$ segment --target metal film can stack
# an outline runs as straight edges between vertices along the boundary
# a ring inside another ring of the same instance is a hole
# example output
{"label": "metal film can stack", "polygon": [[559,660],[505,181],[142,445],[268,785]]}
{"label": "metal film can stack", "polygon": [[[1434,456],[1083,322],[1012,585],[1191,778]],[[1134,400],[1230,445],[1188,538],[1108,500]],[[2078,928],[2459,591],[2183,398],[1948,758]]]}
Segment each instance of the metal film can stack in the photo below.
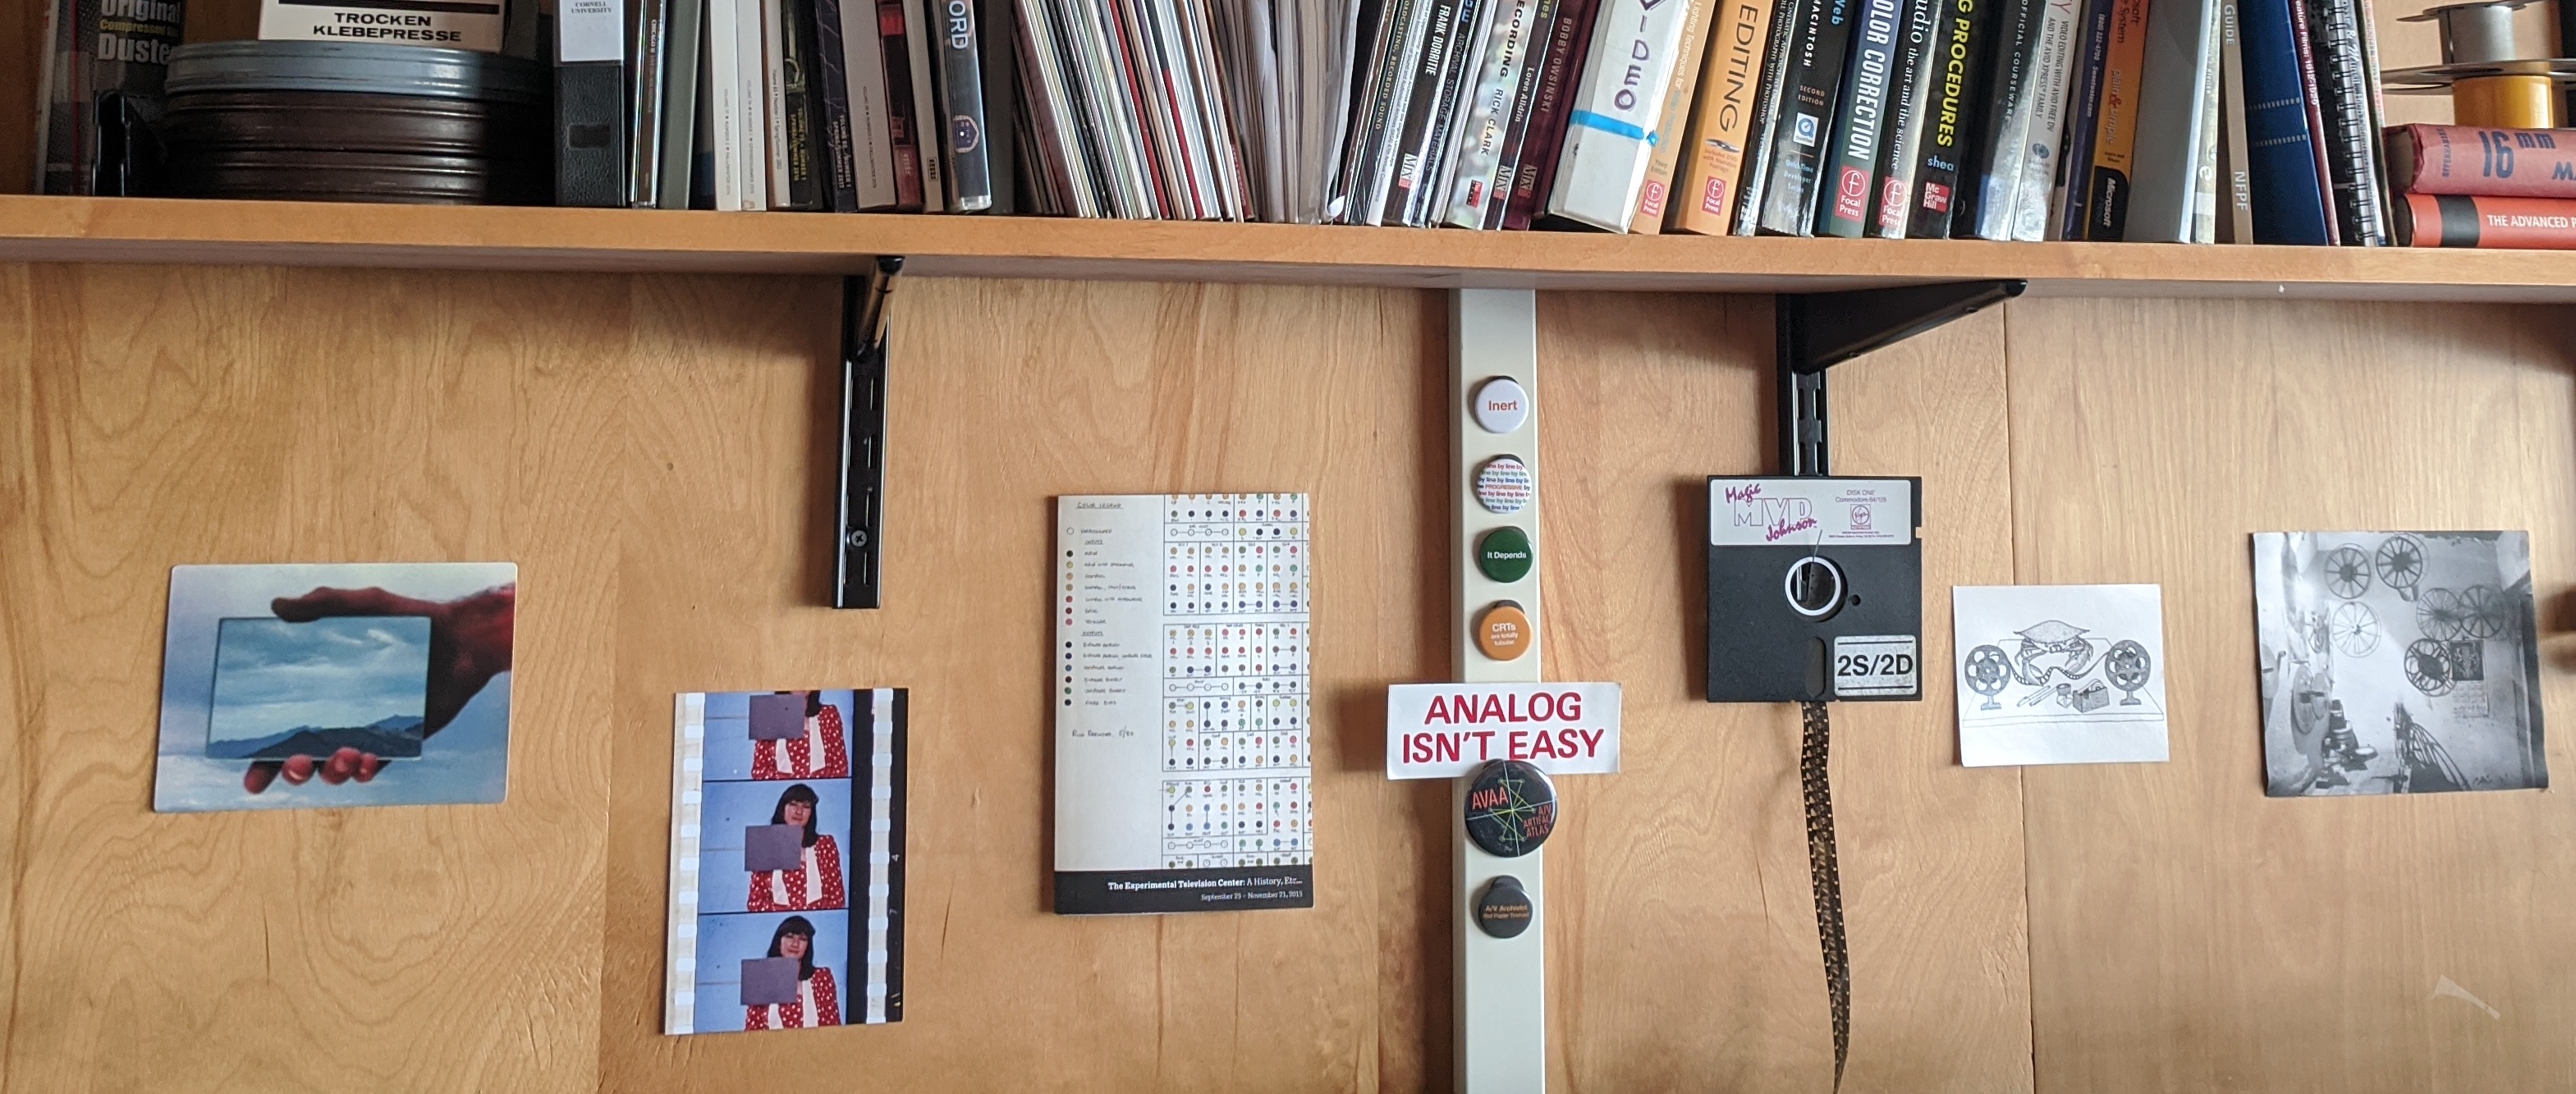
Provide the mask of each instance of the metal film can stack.
{"label": "metal film can stack", "polygon": [[169,68],[163,138],[169,150],[161,190],[181,197],[437,204],[548,204],[551,198],[550,77],[545,67],[529,60],[466,50],[377,44],[300,41],[238,41],[186,45],[176,51]]}

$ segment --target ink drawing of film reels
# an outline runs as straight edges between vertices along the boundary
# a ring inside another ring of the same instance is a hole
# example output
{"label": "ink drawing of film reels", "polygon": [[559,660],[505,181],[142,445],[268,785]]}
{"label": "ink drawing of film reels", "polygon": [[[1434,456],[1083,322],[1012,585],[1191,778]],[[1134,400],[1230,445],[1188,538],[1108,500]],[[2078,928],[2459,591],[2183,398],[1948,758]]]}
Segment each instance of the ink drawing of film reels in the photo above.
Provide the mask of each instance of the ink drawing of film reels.
{"label": "ink drawing of film reels", "polygon": [[2152,659],[2143,645],[2133,640],[2123,639],[2113,644],[2104,659],[2104,673],[2111,685],[2125,693],[2119,705],[2126,706],[2142,704],[2135,693],[2145,687],[2151,677]]}
{"label": "ink drawing of film reels", "polygon": [[1985,698],[1979,710],[1996,710],[2001,708],[1996,698],[2012,679],[2012,667],[2008,657],[2000,647],[1991,644],[1975,646],[1969,653],[1965,663],[1965,679],[1971,690]]}

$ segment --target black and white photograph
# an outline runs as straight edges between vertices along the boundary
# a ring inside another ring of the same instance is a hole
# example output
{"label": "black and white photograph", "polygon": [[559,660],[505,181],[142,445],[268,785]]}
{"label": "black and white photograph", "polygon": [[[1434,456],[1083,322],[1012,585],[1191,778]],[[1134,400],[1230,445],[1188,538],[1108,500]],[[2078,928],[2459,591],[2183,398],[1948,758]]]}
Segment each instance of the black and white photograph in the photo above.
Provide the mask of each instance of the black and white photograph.
{"label": "black and white photograph", "polygon": [[2257,533],[2254,538],[2254,569],[2268,794],[2275,797],[2545,788],[2547,784],[2528,535],[2520,531]]}

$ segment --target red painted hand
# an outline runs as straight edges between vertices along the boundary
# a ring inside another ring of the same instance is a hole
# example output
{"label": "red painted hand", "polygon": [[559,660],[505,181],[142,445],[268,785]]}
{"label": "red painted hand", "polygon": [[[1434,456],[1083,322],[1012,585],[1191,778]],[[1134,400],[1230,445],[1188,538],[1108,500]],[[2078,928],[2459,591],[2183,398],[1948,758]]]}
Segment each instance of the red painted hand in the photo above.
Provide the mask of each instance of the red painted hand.
{"label": "red painted hand", "polygon": [[[508,585],[447,602],[434,602],[393,594],[376,587],[352,590],[321,587],[301,596],[275,598],[271,610],[288,623],[334,617],[419,616],[430,619],[427,685],[422,733],[425,739],[447,726],[476,694],[495,676],[511,668],[516,585]],[[382,758],[345,746],[327,758],[296,755],[281,761],[255,761],[245,774],[244,787],[251,794],[261,793],[282,775],[290,785],[302,785],[318,774],[328,785],[369,781],[382,769]]]}

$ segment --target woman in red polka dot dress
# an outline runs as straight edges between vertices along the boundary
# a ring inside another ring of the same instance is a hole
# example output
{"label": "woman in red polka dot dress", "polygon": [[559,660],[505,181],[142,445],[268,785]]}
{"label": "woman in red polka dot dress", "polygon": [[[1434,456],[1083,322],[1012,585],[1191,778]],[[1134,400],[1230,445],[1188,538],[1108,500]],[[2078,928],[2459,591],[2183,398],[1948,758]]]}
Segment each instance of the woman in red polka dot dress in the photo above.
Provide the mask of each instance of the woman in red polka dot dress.
{"label": "woman in red polka dot dress", "polygon": [[784,790],[774,811],[771,824],[797,825],[803,829],[802,864],[796,869],[751,872],[746,909],[755,912],[772,911],[837,910],[847,907],[841,859],[833,836],[816,834],[817,793],[801,782]]}
{"label": "woman in red polka dot dress", "polygon": [[753,742],[753,779],[764,780],[811,778],[834,779],[851,777],[842,716],[837,706],[822,701],[821,692],[806,692],[806,716],[803,736],[780,740],[758,740]]}
{"label": "woman in red polka dot dress", "polygon": [[782,921],[774,933],[766,956],[796,958],[800,966],[797,996],[795,1002],[746,1007],[746,1030],[792,1029],[842,1025],[836,989],[830,968],[818,967],[813,960],[813,924],[802,916],[791,916]]}

